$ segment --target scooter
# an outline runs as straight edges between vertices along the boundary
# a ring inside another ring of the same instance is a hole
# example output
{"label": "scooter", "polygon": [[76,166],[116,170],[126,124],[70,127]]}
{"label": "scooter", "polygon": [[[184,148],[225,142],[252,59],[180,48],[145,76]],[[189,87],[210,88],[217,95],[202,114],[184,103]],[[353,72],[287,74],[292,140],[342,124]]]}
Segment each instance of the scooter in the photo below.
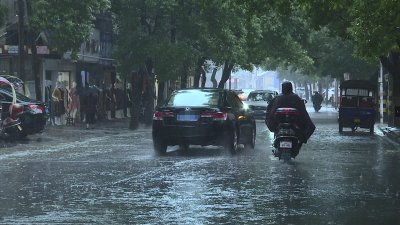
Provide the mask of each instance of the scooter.
{"label": "scooter", "polygon": [[22,130],[20,119],[15,117],[23,113],[24,106],[16,103],[16,95],[15,90],[13,86],[9,81],[5,79],[0,77],[0,85],[9,86],[13,94],[13,98],[12,102],[4,102],[0,101],[0,139],[7,141],[14,141],[20,138]]}
{"label": "scooter", "polygon": [[278,108],[275,115],[279,123],[278,130],[275,134],[274,145],[275,149],[273,150],[274,156],[279,158],[279,160],[283,159],[285,161],[289,161],[297,156],[298,152],[302,145],[296,133],[299,129],[297,127],[294,122],[298,118],[299,114],[296,108]]}
{"label": "scooter", "polygon": [[17,140],[21,135],[22,129],[20,125],[21,123],[19,119],[14,119],[10,117],[8,117],[3,120],[1,120],[0,127],[0,138],[5,141],[9,141],[11,142]]}
{"label": "scooter", "polygon": [[322,106],[321,107],[321,102],[313,102],[313,105],[315,112],[319,112],[319,110],[320,110]]}

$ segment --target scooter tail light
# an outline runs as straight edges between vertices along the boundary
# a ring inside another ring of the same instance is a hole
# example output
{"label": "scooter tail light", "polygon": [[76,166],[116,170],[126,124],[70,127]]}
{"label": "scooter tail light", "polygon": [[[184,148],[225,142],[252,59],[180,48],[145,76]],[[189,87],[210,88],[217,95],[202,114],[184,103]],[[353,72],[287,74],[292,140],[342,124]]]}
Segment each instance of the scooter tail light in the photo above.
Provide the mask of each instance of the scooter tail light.
{"label": "scooter tail light", "polygon": [[10,105],[9,111],[11,115],[12,116],[13,116],[23,113],[24,107],[22,105],[18,104],[14,104]]}
{"label": "scooter tail light", "polygon": [[7,117],[4,121],[3,127],[4,126],[11,125],[16,123],[17,122],[19,121],[13,119],[9,117]]}

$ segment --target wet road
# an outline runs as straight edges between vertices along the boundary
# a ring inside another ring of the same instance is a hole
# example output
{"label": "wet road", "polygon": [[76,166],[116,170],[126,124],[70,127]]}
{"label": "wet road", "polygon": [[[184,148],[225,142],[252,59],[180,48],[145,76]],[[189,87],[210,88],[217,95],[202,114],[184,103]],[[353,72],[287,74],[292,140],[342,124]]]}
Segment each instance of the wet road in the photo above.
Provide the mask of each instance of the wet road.
{"label": "wet road", "polygon": [[271,134],[262,122],[258,122],[256,150],[244,149],[233,157],[219,148],[191,146],[189,153],[185,153],[174,147],[169,148],[166,156],[159,157],[153,153],[149,130],[111,135],[57,145],[26,147],[16,146],[0,154],[0,224],[54,223],[139,224],[361,224],[400,224],[400,148],[386,139],[377,129],[374,135],[369,135],[369,130],[346,131],[340,136],[338,132],[337,112],[329,108],[324,108],[318,114],[308,109],[317,129],[307,144],[303,146],[298,157],[289,164],[276,160],[271,153]]}

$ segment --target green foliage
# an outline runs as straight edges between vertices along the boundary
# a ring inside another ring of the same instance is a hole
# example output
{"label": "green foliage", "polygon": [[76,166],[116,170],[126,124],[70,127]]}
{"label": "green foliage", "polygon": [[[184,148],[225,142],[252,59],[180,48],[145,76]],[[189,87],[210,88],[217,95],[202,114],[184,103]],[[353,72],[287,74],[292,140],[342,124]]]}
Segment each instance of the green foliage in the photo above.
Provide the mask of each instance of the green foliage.
{"label": "green foliage", "polygon": [[0,27],[2,27],[4,25],[5,19],[9,12],[9,11],[4,5],[0,4]]}
{"label": "green foliage", "polygon": [[80,49],[81,44],[85,42],[91,35],[94,26],[92,22],[95,18],[96,14],[109,9],[111,5],[110,0],[54,0],[50,1],[46,0],[28,0],[32,8],[33,14],[29,19],[29,24],[36,32],[48,31],[52,33],[51,40],[60,53],[64,53],[71,49],[72,49],[72,53],[71,58],[77,59],[77,53]]}
{"label": "green foliage", "polygon": [[330,32],[354,43],[354,55],[359,58],[364,59],[376,67],[379,63],[379,56],[386,56],[390,52],[400,52],[399,43],[400,45],[400,31],[397,25],[400,21],[400,2],[389,0],[372,1],[356,0],[334,0],[330,1],[320,0],[296,0],[304,6],[311,21],[312,27],[318,29],[322,26],[329,25]]}
{"label": "green foliage", "polygon": [[349,28],[349,32],[356,45],[356,53],[372,62],[376,62],[379,61],[379,56],[385,56],[390,52],[400,52],[400,31],[398,25],[400,22],[400,2],[398,1],[387,0],[375,1],[367,1],[355,0],[352,7],[348,9],[354,19]]}
{"label": "green foliage", "polygon": [[[168,79],[175,79],[180,75],[180,71],[184,62],[193,65],[198,56],[200,55],[194,42],[200,43],[201,29],[196,29],[196,27],[201,27],[196,21],[196,5],[190,1],[180,5],[180,1],[171,0],[167,1],[151,0],[138,0],[134,1],[116,0],[113,3],[113,11],[116,16],[114,21],[118,30],[115,37],[117,48],[114,54],[115,58],[121,65],[119,69],[125,73],[134,70],[143,65],[146,60],[150,58],[154,61],[154,67],[157,77],[160,81],[164,81]],[[191,9],[194,13],[190,14]]]}

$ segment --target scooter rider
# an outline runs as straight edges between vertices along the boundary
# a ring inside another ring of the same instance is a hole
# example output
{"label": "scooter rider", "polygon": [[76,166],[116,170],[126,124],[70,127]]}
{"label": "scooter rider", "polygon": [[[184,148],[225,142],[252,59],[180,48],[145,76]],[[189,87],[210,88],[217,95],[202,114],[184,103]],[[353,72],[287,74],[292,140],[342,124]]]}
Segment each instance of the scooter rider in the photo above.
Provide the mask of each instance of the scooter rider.
{"label": "scooter rider", "polygon": [[307,141],[313,133],[315,129],[315,125],[310,118],[303,101],[299,96],[293,93],[293,88],[291,82],[282,82],[282,93],[274,98],[269,104],[267,108],[267,112],[265,120],[266,124],[271,132],[276,132],[279,124],[275,117],[275,113],[278,108],[296,108],[299,113],[298,120],[294,123],[298,128],[297,132],[296,132],[300,142],[298,146],[296,156],[301,147],[302,143],[307,143]]}
{"label": "scooter rider", "polygon": [[323,99],[322,95],[318,93],[320,92],[316,91],[314,95],[312,96],[312,100],[313,104],[321,105],[320,104],[322,103]]}

